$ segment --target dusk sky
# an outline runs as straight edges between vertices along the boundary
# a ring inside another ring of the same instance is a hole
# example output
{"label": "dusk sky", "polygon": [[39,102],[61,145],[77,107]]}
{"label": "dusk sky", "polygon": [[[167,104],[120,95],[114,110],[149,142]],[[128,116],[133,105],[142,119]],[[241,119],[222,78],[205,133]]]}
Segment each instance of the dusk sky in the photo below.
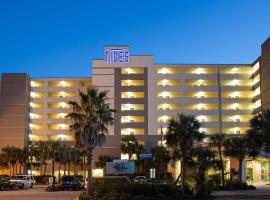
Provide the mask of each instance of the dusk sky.
{"label": "dusk sky", "polygon": [[103,46],[108,45],[130,45],[130,55],[141,55],[148,54],[155,55],[155,63],[200,63],[204,64],[217,63],[252,63],[260,53],[260,46],[270,35],[270,0],[159,0],[84,0],[42,0],[0,0],[0,73],[9,72],[23,72],[28,73],[33,77],[68,77],[91,76],[92,59],[103,58]]}

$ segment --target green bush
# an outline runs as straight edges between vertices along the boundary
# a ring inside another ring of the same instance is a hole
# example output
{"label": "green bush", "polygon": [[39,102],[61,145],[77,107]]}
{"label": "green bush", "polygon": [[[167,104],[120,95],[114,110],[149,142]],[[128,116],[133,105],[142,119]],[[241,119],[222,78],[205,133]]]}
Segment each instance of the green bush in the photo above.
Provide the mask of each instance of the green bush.
{"label": "green bush", "polygon": [[221,186],[222,178],[221,179],[221,174],[219,173],[215,174],[213,174],[208,176],[207,184],[209,188],[213,191],[217,191],[220,190]]}

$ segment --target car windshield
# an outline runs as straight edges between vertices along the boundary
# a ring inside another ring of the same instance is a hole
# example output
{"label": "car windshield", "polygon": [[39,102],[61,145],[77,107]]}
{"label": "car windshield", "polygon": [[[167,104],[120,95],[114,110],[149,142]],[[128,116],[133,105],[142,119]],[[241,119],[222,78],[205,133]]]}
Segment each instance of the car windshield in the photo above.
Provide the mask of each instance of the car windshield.
{"label": "car windshield", "polygon": [[12,176],[11,179],[16,180],[23,180],[25,178],[22,176]]}
{"label": "car windshield", "polygon": [[61,180],[66,181],[73,181],[75,179],[72,177],[63,177],[63,179]]}

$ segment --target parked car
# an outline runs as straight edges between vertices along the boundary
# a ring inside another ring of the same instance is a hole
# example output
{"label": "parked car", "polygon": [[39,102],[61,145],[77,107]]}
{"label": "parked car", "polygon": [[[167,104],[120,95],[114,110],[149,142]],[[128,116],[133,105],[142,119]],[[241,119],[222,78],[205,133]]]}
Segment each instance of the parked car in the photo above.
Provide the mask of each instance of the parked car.
{"label": "parked car", "polygon": [[150,180],[148,179],[144,176],[136,176],[133,180],[134,183],[145,184],[146,183],[150,183]]}
{"label": "parked car", "polygon": [[33,184],[33,180],[31,180],[31,178],[27,175],[18,175],[10,177],[10,180],[8,180],[16,186],[14,187],[22,188],[20,189],[27,188],[32,188],[34,183]]}
{"label": "parked car", "polygon": [[69,189],[71,188],[75,190],[78,190],[83,188],[83,184],[74,176],[63,176],[61,180],[61,186],[62,190]]}
{"label": "parked car", "polygon": [[25,175],[28,176],[30,179],[31,183],[30,188],[32,188],[36,182],[33,175]]}
{"label": "parked car", "polygon": [[0,181],[0,190],[2,191],[6,189],[14,189],[15,186],[14,183],[8,182],[10,181],[6,178],[1,178]]}

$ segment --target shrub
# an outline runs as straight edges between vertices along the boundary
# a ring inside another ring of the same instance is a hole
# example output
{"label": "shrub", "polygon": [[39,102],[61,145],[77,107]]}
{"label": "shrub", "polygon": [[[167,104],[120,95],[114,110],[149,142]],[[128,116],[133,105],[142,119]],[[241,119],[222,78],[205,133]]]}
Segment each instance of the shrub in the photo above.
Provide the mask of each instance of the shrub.
{"label": "shrub", "polygon": [[225,186],[221,188],[224,190],[255,190],[256,188],[256,187],[252,185],[248,185],[247,183],[243,183],[239,181],[226,181]]}
{"label": "shrub", "polygon": [[221,174],[217,173],[219,174],[213,174],[208,176],[207,184],[209,188],[210,187],[211,190],[214,191],[220,190],[221,186],[221,182],[222,182],[221,178]]}

